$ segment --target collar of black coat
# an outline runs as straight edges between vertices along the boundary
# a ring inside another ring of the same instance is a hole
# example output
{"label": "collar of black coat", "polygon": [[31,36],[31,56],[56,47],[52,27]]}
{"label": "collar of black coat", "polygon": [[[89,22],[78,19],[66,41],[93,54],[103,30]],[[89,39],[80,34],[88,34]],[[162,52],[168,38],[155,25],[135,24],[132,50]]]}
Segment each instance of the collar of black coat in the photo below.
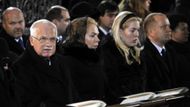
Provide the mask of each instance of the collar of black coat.
{"label": "collar of black coat", "polygon": [[69,44],[64,45],[63,48],[63,55],[66,56],[71,56],[76,58],[80,60],[81,60],[96,61],[94,62],[99,61],[99,50],[91,49],[90,49],[85,45],[81,43],[77,42],[79,43],[74,43],[67,45]]}
{"label": "collar of black coat", "polygon": [[7,40],[14,40],[15,42],[15,38],[12,36],[10,36],[2,27],[2,30],[0,32],[0,36],[6,39]]}
{"label": "collar of black coat", "polygon": [[[12,42],[13,41],[18,42],[18,40],[12,36],[10,35],[2,28],[0,32],[0,36],[5,39],[9,44],[10,40]],[[20,36],[21,37],[17,39],[19,39],[21,38],[25,44],[25,42],[26,42],[29,36],[27,35],[22,34],[24,35]]]}
{"label": "collar of black coat", "polygon": [[31,61],[33,61],[33,63],[37,63],[41,65],[45,65],[49,66],[53,63],[52,62],[55,58],[55,54],[50,57],[51,58],[46,58],[38,55],[30,44],[31,43],[27,42],[27,46],[25,52],[23,53],[28,54],[31,56]]}

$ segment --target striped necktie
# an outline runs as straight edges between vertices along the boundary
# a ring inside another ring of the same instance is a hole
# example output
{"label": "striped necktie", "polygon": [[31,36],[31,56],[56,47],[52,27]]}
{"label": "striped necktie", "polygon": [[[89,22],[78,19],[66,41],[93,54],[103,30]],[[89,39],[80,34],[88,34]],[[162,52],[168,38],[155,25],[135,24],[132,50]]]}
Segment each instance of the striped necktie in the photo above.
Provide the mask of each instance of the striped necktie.
{"label": "striped necktie", "polygon": [[22,39],[20,38],[18,41],[18,42],[23,49],[25,49],[25,47]]}

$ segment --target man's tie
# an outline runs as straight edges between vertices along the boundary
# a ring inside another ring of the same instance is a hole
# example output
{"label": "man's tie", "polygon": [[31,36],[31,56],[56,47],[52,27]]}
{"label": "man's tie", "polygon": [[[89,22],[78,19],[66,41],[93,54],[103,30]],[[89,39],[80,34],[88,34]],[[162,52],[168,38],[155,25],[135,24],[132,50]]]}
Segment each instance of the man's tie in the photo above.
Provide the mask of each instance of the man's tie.
{"label": "man's tie", "polygon": [[111,33],[109,31],[106,36],[107,37],[111,36]]}
{"label": "man's tie", "polygon": [[166,49],[162,49],[161,53],[162,55],[162,57],[166,57]]}
{"label": "man's tie", "polygon": [[22,39],[19,39],[18,43],[20,44],[23,49],[25,49],[25,47]]}

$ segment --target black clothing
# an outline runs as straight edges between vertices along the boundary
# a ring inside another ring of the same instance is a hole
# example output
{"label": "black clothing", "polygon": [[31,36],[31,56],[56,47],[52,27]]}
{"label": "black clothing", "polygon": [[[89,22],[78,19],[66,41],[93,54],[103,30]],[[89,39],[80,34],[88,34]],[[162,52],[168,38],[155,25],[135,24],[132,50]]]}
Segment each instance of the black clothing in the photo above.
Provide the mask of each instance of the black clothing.
{"label": "black clothing", "polygon": [[[134,10],[136,9],[130,7],[129,4],[130,3],[127,3],[124,8],[123,11],[129,11],[141,18],[144,19],[150,12],[144,9],[143,11],[146,12],[144,14],[140,13],[142,14],[138,13],[138,10]],[[142,11],[142,10],[141,9],[141,11]]]}
{"label": "black clothing", "polygon": [[68,45],[66,44],[64,45],[62,55],[64,55],[64,62],[65,60],[67,70],[71,73],[73,82],[75,87],[78,92],[79,98],[81,98],[77,101],[92,100],[103,100],[104,96],[105,89],[106,85],[106,80],[104,72],[102,70],[101,61],[99,58],[99,52],[93,49],[89,49],[86,45],[82,45],[81,43],[74,43]]}
{"label": "black clothing", "polygon": [[0,106],[3,107],[20,107],[20,105],[19,101],[18,96],[15,91],[15,78],[12,71],[10,70],[12,69],[5,70],[1,65],[0,70]]}
{"label": "black clothing", "polygon": [[182,43],[178,43],[172,40],[168,42],[167,45],[170,45],[172,48],[173,46],[173,48],[178,54],[182,55],[190,61],[190,42]]}
{"label": "black clothing", "polygon": [[[11,51],[17,54],[17,55],[21,55],[22,54],[24,50],[21,45],[17,42],[16,43],[15,38],[6,33],[6,32],[3,28],[0,33],[0,37],[4,38],[7,42],[10,50]],[[26,47],[26,43],[28,39],[29,38],[25,35],[22,36],[23,40],[24,47]]]}
{"label": "black clothing", "polygon": [[19,107],[19,103],[18,98],[15,91],[15,78],[11,69],[10,68],[11,64],[16,60],[17,56],[11,52],[9,51],[8,46],[8,45],[5,40],[1,38],[0,41],[0,51],[1,49],[0,56],[0,106],[3,107]]}
{"label": "black clothing", "polygon": [[151,0],[150,11],[155,12],[170,13],[168,12],[172,11],[175,6],[175,1],[178,1],[176,0]]}
{"label": "black clothing", "polygon": [[165,57],[161,56],[157,49],[156,48],[150,41],[148,38],[145,42],[144,47],[143,53],[142,53],[146,63],[147,67],[147,83],[146,90],[151,91],[157,91],[166,89],[170,88],[174,88],[175,84],[175,79],[174,75],[177,71],[178,70],[177,66],[177,62],[175,58],[175,52],[169,46],[165,46],[166,48],[166,55]]}
{"label": "black clothing", "polygon": [[11,65],[18,57],[16,54],[9,50],[8,44],[7,43],[5,39],[4,41],[4,39],[0,37],[0,51],[1,49],[0,56],[0,65],[1,67],[4,62],[4,64],[7,63],[9,64],[10,67]]}
{"label": "black clothing", "polygon": [[189,88],[190,88],[190,79],[188,73],[189,75],[190,65],[189,67],[190,63],[190,47],[189,42],[185,43],[178,43],[172,40],[168,42],[167,45],[168,45],[174,48],[172,49],[175,49],[176,53],[177,53],[176,58],[178,61],[179,72],[176,73],[176,78],[177,78],[176,80],[177,86],[185,86]]}
{"label": "black clothing", "polygon": [[[96,20],[98,19],[99,13],[99,12],[96,7],[98,7],[94,5],[99,2],[96,0],[97,1],[92,0],[90,3],[89,0],[85,1],[87,0],[79,0],[77,1],[73,0],[72,2],[71,0],[71,4],[73,2],[76,4],[72,4],[73,6],[69,8],[70,12],[69,12],[71,17],[71,21],[72,20],[76,18],[87,16],[88,16]],[[92,4],[91,2],[96,2]]]}
{"label": "black clothing", "polygon": [[176,3],[175,8],[175,10],[177,13],[186,15],[187,19],[188,18],[190,17],[190,7],[189,6],[190,4],[188,0],[175,0],[175,5]]}
{"label": "black clothing", "polygon": [[[177,55],[175,57],[178,61],[177,60],[178,64],[179,72],[178,71],[175,75],[177,88],[178,87],[184,87],[184,86],[189,88],[190,90],[190,80],[189,76],[190,66],[190,46],[189,42],[183,43],[178,43],[172,40],[170,41],[166,44],[170,46],[176,51]],[[174,103],[172,107],[189,107],[190,105],[190,100],[189,98],[185,98],[187,99],[181,101],[181,102]]]}
{"label": "black clothing", "polygon": [[33,47],[28,44],[28,46],[25,51],[18,60],[14,63],[13,68],[14,72],[16,72],[17,81],[16,82],[18,86],[17,90],[22,102],[22,106],[25,107],[63,107],[68,103],[72,103],[74,93],[69,73],[64,69],[63,61],[64,61],[60,55],[56,54],[55,54],[49,59],[47,59],[36,54],[36,53],[33,48]]}
{"label": "black clothing", "polygon": [[144,91],[145,83],[146,79],[145,78],[146,73],[146,69],[144,64],[142,60],[141,64],[137,63],[136,61],[131,64],[132,65],[127,64],[127,62],[125,58],[119,51],[113,39],[110,39],[102,48],[103,53],[102,57],[104,60],[104,68],[108,78],[109,86],[108,101],[110,103],[120,103],[120,99],[117,99],[123,96],[139,93]]}
{"label": "black clothing", "polygon": [[112,34],[109,33],[111,32],[107,33],[107,34],[106,36],[100,28],[98,28],[99,32],[98,38],[100,39],[99,46],[100,47],[104,45],[107,41],[109,41],[110,38],[112,38]]}

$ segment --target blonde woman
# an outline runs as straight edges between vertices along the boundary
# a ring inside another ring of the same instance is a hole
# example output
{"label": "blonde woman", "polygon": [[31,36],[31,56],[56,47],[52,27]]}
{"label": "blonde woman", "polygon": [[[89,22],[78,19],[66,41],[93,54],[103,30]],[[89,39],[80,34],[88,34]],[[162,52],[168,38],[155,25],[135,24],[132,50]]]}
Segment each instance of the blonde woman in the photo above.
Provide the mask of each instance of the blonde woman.
{"label": "blonde woman", "polygon": [[144,91],[145,75],[145,67],[142,61],[140,55],[141,49],[142,48],[138,47],[139,41],[138,37],[139,35],[139,31],[140,27],[141,19],[132,13],[127,11],[125,11],[118,14],[115,19],[112,28],[113,34],[113,38],[108,41],[103,47],[103,55],[105,72],[106,72],[108,78],[109,84],[108,102],[115,103],[116,103],[120,102],[118,98],[122,96],[138,93]]}

